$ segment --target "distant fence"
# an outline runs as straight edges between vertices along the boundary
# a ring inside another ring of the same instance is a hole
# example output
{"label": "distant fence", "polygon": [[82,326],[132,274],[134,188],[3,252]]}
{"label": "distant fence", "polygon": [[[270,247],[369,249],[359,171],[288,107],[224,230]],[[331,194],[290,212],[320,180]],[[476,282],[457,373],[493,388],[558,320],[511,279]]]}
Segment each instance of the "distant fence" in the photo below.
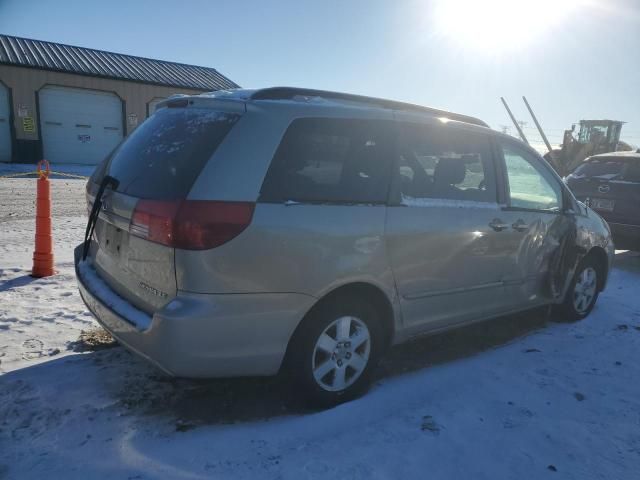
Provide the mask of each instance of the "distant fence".
{"label": "distant fence", "polygon": [[[39,171],[32,171],[30,172],[24,172],[16,173],[5,175],[0,175],[0,179],[16,178],[25,177],[39,177]],[[90,177],[81,175],[65,173],[64,172],[50,171],[50,178],[54,178],[57,176],[70,178],[77,179],[82,179],[86,180]]]}

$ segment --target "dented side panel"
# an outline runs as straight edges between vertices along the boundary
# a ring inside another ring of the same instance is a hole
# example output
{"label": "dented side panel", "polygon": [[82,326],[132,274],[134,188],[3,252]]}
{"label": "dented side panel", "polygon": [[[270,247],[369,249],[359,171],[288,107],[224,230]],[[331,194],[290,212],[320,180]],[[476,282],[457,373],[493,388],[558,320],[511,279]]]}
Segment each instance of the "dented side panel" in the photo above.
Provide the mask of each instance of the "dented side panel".
{"label": "dented side panel", "polygon": [[615,255],[615,246],[612,238],[610,229],[606,221],[595,212],[581,203],[579,208],[584,209],[584,214],[576,215],[576,223],[577,231],[576,246],[583,251],[582,256],[592,252],[594,248],[600,248],[604,250],[607,258],[607,275],[601,285],[602,290],[606,287],[608,275],[612,268]]}
{"label": "dented side panel", "polygon": [[576,238],[570,233],[575,231],[575,219],[566,215],[553,213],[518,211],[504,211],[503,216],[506,223],[523,225],[522,230],[510,229],[505,236],[505,241],[511,242],[514,253],[509,260],[503,279],[511,307],[516,308],[522,308],[548,302],[557,296],[554,279],[558,271],[562,271],[562,267],[557,267],[559,257],[571,242],[570,237]]}
{"label": "dented side panel", "polygon": [[[600,288],[606,285],[606,277],[612,266],[614,250],[610,231],[605,221],[597,214],[576,200],[551,167],[535,152],[510,139],[500,138],[496,145],[497,167],[503,186],[506,203],[510,205],[509,167],[515,179],[518,173],[518,162],[507,164],[504,148],[509,148],[511,156],[521,157],[531,164],[555,191],[562,194],[561,208],[556,211],[505,207],[500,219],[512,227],[503,238],[515,253],[511,257],[503,279],[506,293],[514,310],[552,303],[561,303],[564,299],[580,260],[590,253],[606,254],[606,274]],[[522,184],[515,183],[521,188]]]}
{"label": "dented side panel", "polygon": [[[585,215],[577,214],[554,214],[550,213],[513,211],[504,213],[505,220],[511,223],[520,222],[529,226],[525,232],[512,231],[507,235],[508,241],[513,242],[515,254],[511,259],[504,280],[507,295],[515,308],[522,308],[550,303],[562,303],[579,262],[595,248],[601,248],[607,255],[607,273],[610,271],[614,254],[614,248],[607,225],[595,212],[588,210]],[[606,277],[602,284],[603,289],[606,284]]]}

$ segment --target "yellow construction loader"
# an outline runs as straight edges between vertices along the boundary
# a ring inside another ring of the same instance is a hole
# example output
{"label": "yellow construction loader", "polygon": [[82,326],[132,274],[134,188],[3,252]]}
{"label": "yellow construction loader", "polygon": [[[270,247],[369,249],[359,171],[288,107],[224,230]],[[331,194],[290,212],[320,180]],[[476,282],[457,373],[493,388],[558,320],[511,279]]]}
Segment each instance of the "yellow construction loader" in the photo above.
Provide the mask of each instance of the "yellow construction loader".
{"label": "yellow construction loader", "polygon": [[[626,122],[615,120],[579,120],[579,129],[576,135],[576,125],[574,124],[570,130],[565,130],[560,148],[553,149],[526,98],[522,96],[523,100],[548,150],[544,157],[561,176],[565,176],[576,168],[586,158],[597,154],[610,152],[631,150],[630,145],[620,141],[621,126]],[[500,98],[523,142],[528,143],[527,139],[504,98]]]}
{"label": "yellow construction loader", "polygon": [[578,133],[574,124],[570,130],[565,130],[562,145],[558,148],[547,152],[544,156],[556,169],[560,175],[564,176],[572,171],[586,158],[597,154],[618,151],[631,150],[630,146],[620,140],[621,129],[624,122],[615,120],[580,120]]}

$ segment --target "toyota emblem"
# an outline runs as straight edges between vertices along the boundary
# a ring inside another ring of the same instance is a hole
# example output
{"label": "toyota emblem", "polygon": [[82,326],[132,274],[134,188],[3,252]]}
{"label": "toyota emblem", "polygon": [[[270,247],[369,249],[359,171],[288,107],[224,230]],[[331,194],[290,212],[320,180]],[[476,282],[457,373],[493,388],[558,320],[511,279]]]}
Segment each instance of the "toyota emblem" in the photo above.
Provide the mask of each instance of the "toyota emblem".
{"label": "toyota emblem", "polygon": [[610,190],[610,186],[607,184],[603,184],[598,187],[598,191],[601,193],[608,193]]}

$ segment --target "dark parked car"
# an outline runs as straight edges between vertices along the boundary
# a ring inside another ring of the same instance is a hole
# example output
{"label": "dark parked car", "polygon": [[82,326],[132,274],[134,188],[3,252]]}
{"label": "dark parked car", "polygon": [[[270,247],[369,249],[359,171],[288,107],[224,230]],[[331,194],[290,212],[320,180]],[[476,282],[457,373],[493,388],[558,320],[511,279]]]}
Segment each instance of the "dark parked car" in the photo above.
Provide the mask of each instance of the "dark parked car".
{"label": "dark parked car", "polygon": [[599,213],[609,224],[617,248],[640,251],[640,152],[615,152],[597,155],[588,158],[572,173],[566,177],[565,181],[577,198]]}

